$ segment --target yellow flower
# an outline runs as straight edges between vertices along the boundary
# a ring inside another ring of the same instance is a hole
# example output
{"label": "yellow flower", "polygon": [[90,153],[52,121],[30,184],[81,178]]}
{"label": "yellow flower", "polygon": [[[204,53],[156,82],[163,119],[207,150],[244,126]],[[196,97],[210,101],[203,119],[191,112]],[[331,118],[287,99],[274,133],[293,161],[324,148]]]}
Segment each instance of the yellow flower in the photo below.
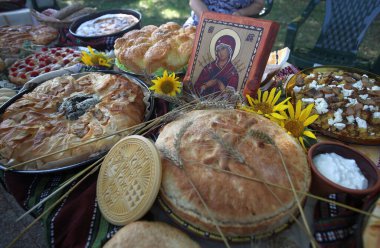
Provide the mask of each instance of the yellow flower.
{"label": "yellow flower", "polygon": [[247,101],[248,99],[249,106],[240,106],[239,108],[246,111],[250,112],[254,112],[264,116],[272,120],[280,119],[284,119],[286,118],[277,112],[286,110],[289,107],[285,104],[291,97],[287,98],[278,104],[276,104],[279,99],[281,95],[281,91],[276,92],[276,88],[273,88],[270,92],[266,91],[262,94],[261,89],[258,90],[258,96],[256,100],[248,95],[246,95]]}
{"label": "yellow flower", "polygon": [[82,55],[81,59],[83,63],[89,66],[98,66],[111,67],[112,63],[112,58],[108,58],[105,53],[99,52],[94,52],[94,51],[89,45],[88,47],[89,53],[85,51],[82,51]]}
{"label": "yellow flower", "polygon": [[317,114],[309,116],[315,104],[310,104],[302,110],[302,102],[298,99],[295,110],[291,102],[287,103],[288,108],[287,109],[288,114],[284,111],[280,111],[281,115],[287,118],[283,120],[279,124],[287,130],[289,134],[293,135],[294,137],[298,139],[304,149],[306,149],[304,142],[304,135],[311,138],[316,139],[316,136],[311,131],[307,130],[307,126],[311,124],[319,117]]}
{"label": "yellow flower", "polygon": [[178,81],[179,77],[176,77],[175,73],[171,73],[169,76],[166,70],[165,70],[162,77],[157,77],[157,79],[151,81],[154,85],[149,88],[158,94],[173,96],[177,95],[176,94],[181,92],[181,90],[182,84]]}

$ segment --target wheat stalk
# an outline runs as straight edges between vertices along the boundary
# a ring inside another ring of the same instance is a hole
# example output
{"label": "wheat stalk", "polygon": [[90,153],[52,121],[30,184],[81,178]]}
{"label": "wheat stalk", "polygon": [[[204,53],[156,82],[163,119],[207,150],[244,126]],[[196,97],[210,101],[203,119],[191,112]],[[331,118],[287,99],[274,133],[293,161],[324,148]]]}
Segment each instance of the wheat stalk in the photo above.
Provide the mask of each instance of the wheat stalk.
{"label": "wheat stalk", "polygon": [[[248,134],[252,137],[259,139],[264,142],[273,146],[276,150],[280,157],[281,161],[281,163],[285,171],[292,190],[294,196],[301,215],[303,221],[307,232],[310,238],[311,237],[313,237],[308,223],[302,207],[295,188],[291,178],[287,167],[283,157],[282,153],[278,147],[273,139],[267,134],[259,130],[253,130],[251,129]],[[313,247],[317,247],[315,240],[312,238],[311,243]]]}
{"label": "wheat stalk", "polygon": [[139,124],[132,127],[127,128],[110,134],[102,136],[98,138],[92,139],[83,143],[76,145],[50,153],[46,154],[30,160],[5,168],[5,171],[11,170],[13,169],[38,160],[54,155],[83,146],[100,140],[114,136],[124,132],[130,131],[137,128],[142,127],[147,123],[151,122],[149,120],[148,122],[142,123]]}
{"label": "wheat stalk", "polygon": [[100,165],[95,166],[90,172],[81,179],[72,187],[55,202],[50,206],[41,214],[30,223],[27,227],[23,229],[19,235],[14,239],[11,241],[12,242],[5,247],[9,248],[12,247],[31,227],[41,219],[44,215],[48,213],[60,202],[65,198],[80,184],[88,177],[94,173],[99,169]]}
{"label": "wheat stalk", "polygon": [[[185,162],[188,162],[196,166],[200,167],[204,167],[217,171],[235,176],[252,181],[261,183],[266,184],[273,187],[278,188],[283,190],[292,191],[292,189],[288,187],[263,180],[258,178],[250,177],[240,174],[226,170],[216,167],[201,163],[200,164],[196,163],[192,162],[194,161],[185,160]],[[339,206],[360,214],[362,214],[371,217],[371,216],[380,219],[380,216],[378,215],[373,214],[351,206],[325,198],[315,195],[305,191],[295,190],[296,193],[300,194],[305,195],[314,199]]]}
{"label": "wheat stalk", "polygon": [[228,248],[230,247],[228,242],[226,238],[213,215],[211,211],[193,182],[183,166],[182,160],[179,153],[181,144],[182,137],[186,131],[192,124],[191,120],[190,122],[185,123],[181,128],[175,138],[174,146],[174,150],[177,154],[173,155],[179,162],[178,166],[181,168],[192,187],[201,201],[208,214],[212,220],[212,221],[220,235],[223,241]]}
{"label": "wheat stalk", "polygon": [[192,103],[189,103],[182,106],[159,117],[153,119],[121,130],[96,138],[87,141],[76,145],[71,146],[67,148],[63,149],[37,157],[33,159],[19,163],[15,165],[11,166],[5,168],[5,171],[11,170],[29,163],[31,163],[44,158],[51,156],[86,145],[95,142],[117,135],[127,132],[129,132],[129,134],[133,133],[137,134],[142,133],[146,130],[151,130],[159,126],[163,123],[178,117],[178,113],[183,111],[187,111],[192,109]]}
{"label": "wheat stalk", "polygon": [[[179,166],[179,163],[176,157],[170,152],[166,149],[162,149],[161,151],[165,158],[171,160],[175,165]],[[211,214],[211,213],[199,192],[196,188],[193,182],[191,181],[190,183],[197,194],[200,198],[202,203],[206,209],[210,216],[212,220],[216,223]],[[248,177],[242,176],[238,174],[235,174],[229,171],[218,168],[213,167],[208,165],[202,164],[202,166],[222,172],[223,172],[237,176],[241,176],[242,178],[251,179]],[[215,224],[216,227],[227,247],[229,246],[222,232],[218,226],[219,225]],[[293,214],[291,214],[292,217],[295,222],[301,227],[303,226],[301,224]],[[282,201],[275,195],[275,198],[280,202]],[[186,173],[187,179],[191,180],[189,176]],[[275,194],[271,189],[269,189],[273,195],[274,194]],[[267,183],[264,181],[259,181],[265,183]],[[201,167],[201,165],[197,165]],[[278,186],[281,187],[281,185]]]}
{"label": "wheat stalk", "polygon": [[218,224],[211,211],[208,207],[206,203],[200,193],[197,189],[190,177],[187,173],[185,168],[183,168],[184,173],[186,176],[186,177],[194,190],[200,199],[208,214],[214,223],[223,241],[226,246],[226,247],[230,248],[229,244],[226,238]]}
{"label": "wheat stalk", "polygon": [[159,98],[171,103],[175,104],[179,106],[186,104],[186,102],[177,97],[174,97],[161,94],[154,93],[153,96],[157,98]]}
{"label": "wheat stalk", "polygon": [[100,159],[96,161],[92,164],[73,176],[67,180],[62,184],[53,192],[46,197],[31,208],[18,218],[16,221],[17,222],[26,216],[34,210],[50,199],[55,195],[62,190],[67,186],[72,183],[72,182],[97,165],[101,162],[103,158]]}
{"label": "wheat stalk", "polygon": [[[243,155],[239,153],[239,151],[232,146],[233,145],[227,142],[215,132],[210,132],[212,137],[217,143],[221,145],[224,150],[231,155],[231,156],[242,164],[252,169],[246,161]],[[260,131],[255,130],[251,130],[250,135],[261,140],[266,143],[273,145],[276,149],[277,153],[279,151],[276,147],[274,140],[266,134]],[[312,235],[302,208],[300,206],[298,198],[296,196],[296,202],[302,217],[306,230],[306,232],[309,237],[312,241],[314,244],[314,240]],[[275,199],[281,204],[283,204],[281,200],[273,191],[267,184],[264,184],[267,190],[269,190]],[[296,221],[295,215],[291,214],[291,217]],[[256,171],[255,172],[256,174],[260,174]],[[281,163],[284,163],[283,159]]]}

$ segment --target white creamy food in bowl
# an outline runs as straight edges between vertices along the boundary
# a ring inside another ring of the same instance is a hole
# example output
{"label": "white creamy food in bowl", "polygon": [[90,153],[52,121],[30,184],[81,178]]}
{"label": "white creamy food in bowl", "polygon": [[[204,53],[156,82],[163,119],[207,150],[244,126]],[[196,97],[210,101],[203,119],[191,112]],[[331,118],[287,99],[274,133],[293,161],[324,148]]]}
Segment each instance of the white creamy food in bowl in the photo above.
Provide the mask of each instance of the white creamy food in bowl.
{"label": "white creamy food in bowl", "polygon": [[132,26],[140,21],[135,16],[127,14],[123,14],[119,13],[120,14],[106,14],[91,20],[85,22],[80,25],[76,31],[77,35],[88,37],[106,35],[119,32],[126,29],[131,26]]}

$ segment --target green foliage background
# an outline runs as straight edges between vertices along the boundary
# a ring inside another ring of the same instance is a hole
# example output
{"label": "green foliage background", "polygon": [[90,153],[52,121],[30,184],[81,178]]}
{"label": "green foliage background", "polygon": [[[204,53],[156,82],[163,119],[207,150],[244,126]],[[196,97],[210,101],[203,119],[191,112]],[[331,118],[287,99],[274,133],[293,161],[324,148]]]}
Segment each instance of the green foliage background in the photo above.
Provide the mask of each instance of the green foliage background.
{"label": "green foliage background", "polygon": [[[171,21],[183,24],[190,14],[190,8],[187,1],[181,0],[127,0],[123,1],[119,0],[81,0],[77,1],[65,0],[58,0],[60,6],[62,7],[75,2],[79,2],[87,6],[96,7],[100,10],[115,9],[134,9],[139,11],[143,14],[142,24],[143,26],[151,24],[158,25]],[[301,13],[310,0],[274,0],[274,4],[271,13],[263,19],[274,20],[280,24],[280,30],[277,36],[276,43],[272,50],[283,48],[285,37],[287,24]],[[300,29],[297,39],[302,46],[313,47],[320,31],[324,16],[324,3],[322,2],[317,7],[307,22]],[[369,29],[359,50],[359,56],[365,57],[373,60],[379,56],[380,46],[380,14]]]}

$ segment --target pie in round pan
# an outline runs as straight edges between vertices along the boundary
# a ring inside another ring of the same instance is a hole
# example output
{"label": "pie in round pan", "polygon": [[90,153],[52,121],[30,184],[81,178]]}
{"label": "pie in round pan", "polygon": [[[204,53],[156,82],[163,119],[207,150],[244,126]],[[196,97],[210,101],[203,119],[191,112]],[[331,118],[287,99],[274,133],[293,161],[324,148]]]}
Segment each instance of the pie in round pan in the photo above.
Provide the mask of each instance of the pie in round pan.
{"label": "pie in round pan", "polygon": [[84,22],[80,25],[76,31],[76,35],[87,37],[104,35],[108,35],[114,33],[119,32],[126,29],[139,22],[139,19],[132,15],[120,13],[118,14],[107,14],[88,21]]}
{"label": "pie in round pan", "polygon": [[333,66],[320,66],[322,67],[308,68],[294,75],[289,81],[286,87],[287,94],[293,96],[294,102],[301,100],[304,106],[314,102],[314,113],[320,116],[310,127],[325,135],[345,142],[368,145],[380,145],[380,76],[372,73],[353,68]]}
{"label": "pie in round pan", "polygon": [[[276,124],[261,116],[237,110],[197,110],[188,113],[179,119],[166,125],[159,135],[156,144],[162,156],[162,181],[160,195],[165,204],[171,209],[176,216],[194,226],[209,233],[219,234],[215,225],[216,221],[224,235],[229,237],[260,236],[277,232],[282,229],[291,221],[291,215],[298,212],[295,198],[291,190],[282,189],[272,186],[267,186],[261,182],[273,183],[290,189],[290,185],[281,160],[280,150],[296,190],[304,192],[308,191],[311,179],[310,172],[305,153],[297,141]],[[213,217],[210,216],[199,196],[197,190],[202,197]],[[267,144],[268,137],[277,145]],[[304,195],[298,194],[299,199],[303,201]]]}
{"label": "pie in round pan", "polygon": [[[54,152],[69,148],[75,145],[82,144],[90,140],[105,136],[138,124],[144,121],[146,108],[143,89],[129,77],[116,74],[108,74],[93,72],[77,78],[71,75],[58,77],[47,81],[38,86],[32,91],[23,95],[9,106],[0,117],[0,162],[7,167]],[[126,133],[100,139],[94,142],[44,158],[17,168],[17,170],[43,170],[57,168],[80,162],[109,150]]]}
{"label": "pie in round pan", "polygon": [[[128,9],[115,9],[111,10],[107,10],[98,12],[83,16],[76,20],[71,24],[69,28],[69,32],[75,37],[84,42],[88,41],[92,39],[104,38],[106,37],[111,38],[115,38],[120,37],[127,32],[132,30],[141,28],[141,22],[142,14],[136,10]],[[108,45],[113,46],[114,39],[111,39],[112,43]]]}
{"label": "pie in round pan", "polygon": [[23,59],[19,60],[12,64],[8,71],[8,77],[11,82],[18,85],[23,85],[31,79],[48,72],[61,69],[81,62],[81,52],[75,49],[66,47],[48,48],[44,47],[40,51],[30,55]]}

